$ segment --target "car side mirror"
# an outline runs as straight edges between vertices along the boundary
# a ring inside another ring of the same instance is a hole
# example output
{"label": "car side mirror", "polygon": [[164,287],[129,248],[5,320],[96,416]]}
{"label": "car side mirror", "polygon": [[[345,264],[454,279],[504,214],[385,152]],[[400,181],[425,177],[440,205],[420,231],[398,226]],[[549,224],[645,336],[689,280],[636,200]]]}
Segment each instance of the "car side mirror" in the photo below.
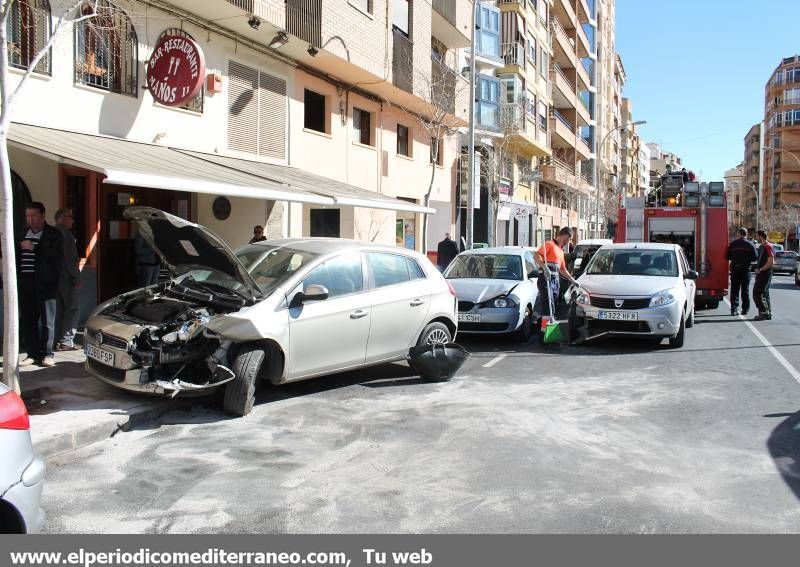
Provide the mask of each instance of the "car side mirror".
{"label": "car side mirror", "polygon": [[699,275],[697,271],[693,270],[689,270],[685,275],[684,278],[689,280],[696,281],[699,277]]}
{"label": "car side mirror", "polygon": [[324,286],[316,284],[312,284],[304,288],[304,290],[294,295],[291,302],[290,307],[295,308],[300,306],[309,301],[321,301],[327,299],[329,296],[329,290]]}

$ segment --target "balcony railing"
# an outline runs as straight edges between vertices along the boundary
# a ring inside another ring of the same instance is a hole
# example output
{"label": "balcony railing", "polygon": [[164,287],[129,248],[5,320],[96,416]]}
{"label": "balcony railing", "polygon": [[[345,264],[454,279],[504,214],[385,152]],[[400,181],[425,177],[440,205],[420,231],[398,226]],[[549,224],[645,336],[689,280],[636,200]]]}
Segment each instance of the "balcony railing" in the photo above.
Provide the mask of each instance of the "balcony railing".
{"label": "balcony railing", "polygon": [[456,0],[433,0],[433,8],[452,25],[456,27]]}
{"label": "balcony railing", "polygon": [[571,166],[565,162],[553,156],[552,161],[558,168],[565,170],[572,175],[576,174],[574,166]]}
{"label": "balcony railing", "polygon": [[575,132],[575,128],[573,124],[562,115],[557,109],[553,109],[553,116],[566,127],[572,132]]}
{"label": "balcony railing", "polygon": [[512,4],[513,5],[518,5],[524,8],[526,5],[526,0],[501,0],[497,3],[499,4],[506,5]]}
{"label": "balcony railing", "polygon": [[503,43],[501,47],[502,51],[502,57],[506,66],[515,65],[524,69],[526,60],[524,45],[518,42],[512,43]]}
{"label": "balcony railing", "polygon": [[499,105],[500,111],[500,128],[508,132],[512,132],[524,130],[525,126],[525,103],[503,103]]}
{"label": "balcony railing", "polygon": [[409,93],[413,92],[413,44],[407,36],[401,31],[395,28],[393,31],[393,84],[397,87]]}
{"label": "balcony railing", "polygon": [[254,6],[255,0],[227,0],[228,3],[238,8],[251,14],[255,13]]}
{"label": "balcony railing", "polygon": [[572,93],[576,92],[576,88],[575,83],[568,78],[561,68],[557,63],[553,63],[553,69],[555,74],[562,78],[570,86]]}
{"label": "balcony railing", "polygon": [[286,0],[286,31],[290,34],[295,36],[315,47],[322,48],[321,32],[322,12],[322,0]]}

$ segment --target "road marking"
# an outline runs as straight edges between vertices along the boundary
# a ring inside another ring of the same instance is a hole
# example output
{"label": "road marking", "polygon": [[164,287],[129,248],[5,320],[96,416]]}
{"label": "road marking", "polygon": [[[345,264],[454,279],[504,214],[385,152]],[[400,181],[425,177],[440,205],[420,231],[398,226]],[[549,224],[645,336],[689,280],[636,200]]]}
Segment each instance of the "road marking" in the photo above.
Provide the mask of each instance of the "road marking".
{"label": "road marking", "polygon": [[[768,341],[764,335],[757,330],[753,324],[740,314],[739,317],[747,326],[751,331],[793,378],[800,384],[800,372]],[[726,297],[725,302],[730,308],[730,303]]]}
{"label": "road marking", "polygon": [[502,360],[508,355],[504,354],[501,354],[483,365],[483,368],[490,368],[501,361]]}

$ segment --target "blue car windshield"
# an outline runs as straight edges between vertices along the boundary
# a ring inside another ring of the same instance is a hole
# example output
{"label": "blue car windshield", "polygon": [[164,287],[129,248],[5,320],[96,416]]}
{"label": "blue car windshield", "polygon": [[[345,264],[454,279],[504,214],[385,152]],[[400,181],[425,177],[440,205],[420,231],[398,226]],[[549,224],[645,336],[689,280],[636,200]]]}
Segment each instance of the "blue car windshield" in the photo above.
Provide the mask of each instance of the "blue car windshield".
{"label": "blue car windshield", "polygon": [[678,277],[678,269],[677,258],[674,251],[670,250],[611,249],[604,249],[597,252],[594,256],[586,271],[587,275],[623,275],[646,276]]}
{"label": "blue car windshield", "polygon": [[524,273],[522,266],[522,260],[520,256],[512,255],[486,254],[464,254],[457,257],[450,266],[444,276],[449,279],[461,279],[466,278],[485,279],[522,280]]}

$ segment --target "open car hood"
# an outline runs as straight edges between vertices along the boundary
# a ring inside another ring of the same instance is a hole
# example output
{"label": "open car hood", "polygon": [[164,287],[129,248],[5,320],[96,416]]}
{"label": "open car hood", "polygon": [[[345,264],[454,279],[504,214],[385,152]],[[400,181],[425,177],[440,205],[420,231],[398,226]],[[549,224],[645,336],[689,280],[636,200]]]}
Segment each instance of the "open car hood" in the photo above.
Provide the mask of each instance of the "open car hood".
{"label": "open car hood", "polygon": [[222,239],[206,228],[160,210],[148,207],[133,206],[125,210],[125,217],[137,222],[141,235],[159,256],[165,265],[175,274],[195,269],[210,269],[227,275],[241,283],[254,299],[264,296],[259,287],[232,251]]}

